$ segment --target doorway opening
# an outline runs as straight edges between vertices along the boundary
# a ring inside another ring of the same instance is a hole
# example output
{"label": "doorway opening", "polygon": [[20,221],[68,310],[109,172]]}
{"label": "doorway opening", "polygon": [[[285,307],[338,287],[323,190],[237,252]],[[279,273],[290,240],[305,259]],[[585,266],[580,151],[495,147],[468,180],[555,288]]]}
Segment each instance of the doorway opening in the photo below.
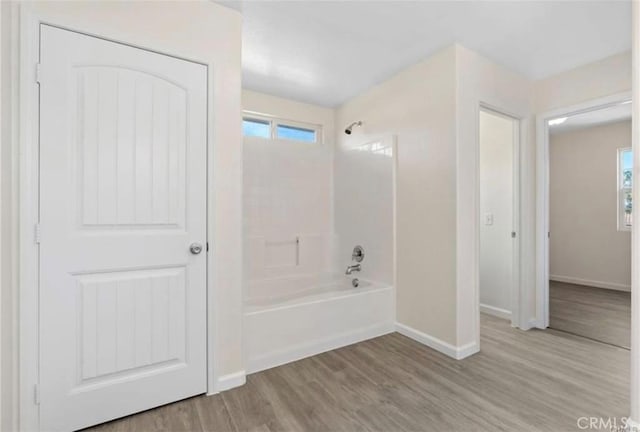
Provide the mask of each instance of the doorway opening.
{"label": "doorway opening", "polygon": [[633,161],[631,146],[631,96],[625,93],[544,114],[538,118],[538,238],[537,289],[538,327],[558,330],[628,349],[630,345],[631,293],[631,244]]}
{"label": "doorway opening", "polygon": [[519,170],[520,124],[519,119],[482,106],[479,115],[479,238],[479,287],[480,311],[484,314],[510,321],[514,327],[518,325],[519,283]]}

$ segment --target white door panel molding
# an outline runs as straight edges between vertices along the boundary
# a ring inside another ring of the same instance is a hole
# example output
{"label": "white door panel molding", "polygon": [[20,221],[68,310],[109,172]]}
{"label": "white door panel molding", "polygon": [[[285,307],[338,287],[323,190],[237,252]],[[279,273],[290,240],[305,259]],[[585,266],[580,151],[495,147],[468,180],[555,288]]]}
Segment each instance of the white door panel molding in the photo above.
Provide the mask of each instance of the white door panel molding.
{"label": "white door panel molding", "polygon": [[42,24],[41,29],[40,102],[40,430],[74,430],[205,392],[207,383],[206,294],[206,253],[191,254],[190,243],[206,243],[207,121],[207,68],[202,65]]}

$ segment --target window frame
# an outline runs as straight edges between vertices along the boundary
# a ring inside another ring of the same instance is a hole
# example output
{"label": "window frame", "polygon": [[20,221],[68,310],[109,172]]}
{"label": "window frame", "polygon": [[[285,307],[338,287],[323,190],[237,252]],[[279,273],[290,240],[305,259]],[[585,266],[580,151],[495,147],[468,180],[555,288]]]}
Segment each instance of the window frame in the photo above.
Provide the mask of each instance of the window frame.
{"label": "window frame", "polygon": [[[624,186],[623,174],[624,166],[623,157],[626,152],[633,152],[631,147],[617,148],[617,178],[616,182],[617,188],[617,231],[632,231],[632,225],[627,225],[625,219],[625,212],[624,208],[625,196],[628,193],[633,194],[633,165],[632,168],[632,182],[631,186]],[[631,223],[633,223],[633,208],[632,206],[631,215]]]}
{"label": "window frame", "polygon": [[[323,144],[323,131],[322,125],[297,121],[282,118],[266,114],[245,110],[242,113],[242,120],[251,120],[269,123],[270,131],[269,138],[256,136],[245,135],[243,134],[243,138],[263,140],[271,140],[275,142],[285,142],[305,144],[311,146]],[[278,136],[278,126],[282,126],[287,127],[307,130],[315,132],[315,141],[308,141]]]}

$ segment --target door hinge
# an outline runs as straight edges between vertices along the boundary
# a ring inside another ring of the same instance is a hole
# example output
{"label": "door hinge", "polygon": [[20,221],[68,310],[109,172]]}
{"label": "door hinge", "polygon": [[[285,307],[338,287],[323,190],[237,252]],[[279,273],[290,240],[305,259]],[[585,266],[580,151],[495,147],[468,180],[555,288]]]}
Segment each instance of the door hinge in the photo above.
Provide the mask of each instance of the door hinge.
{"label": "door hinge", "polygon": [[511,237],[514,238],[516,238],[516,232],[514,231],[511,232]]}
{"label": "door hinge", "polygon": [[36,383],[36,385],[34,385],[34,402],[36,405],[40,405],[40,396],[39,387]]}
{"label": "door hinge", "polygon": [[42,65],[41,63],[37,63],[36,66],[36,81],[37,83],[41,83],[42,81]]}
{"label": "door hinge", "polygon": [[41,240],[41,231],[40,224],[36,224],[34,227],[34,240],[35,244],[40,244]]}
{"label": "door hinge", "polygon": [[550,232],[548,232],[548,238],[550,238]]}
{"label": "door hinge", "polygon": [[206,242],[206,252],[210,251],[209,250],[209,244],[210,243]]}

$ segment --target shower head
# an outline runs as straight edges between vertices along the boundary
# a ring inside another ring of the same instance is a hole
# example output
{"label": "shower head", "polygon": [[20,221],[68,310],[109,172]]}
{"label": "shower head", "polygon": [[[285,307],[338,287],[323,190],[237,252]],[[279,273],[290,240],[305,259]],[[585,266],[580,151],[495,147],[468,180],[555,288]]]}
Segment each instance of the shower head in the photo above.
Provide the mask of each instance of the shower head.
{"label": "shower head", "polygon": [[362,126],[362,121],[357,121],[352,123],[344,130],[345,134],[350,135],[354,126]]}

